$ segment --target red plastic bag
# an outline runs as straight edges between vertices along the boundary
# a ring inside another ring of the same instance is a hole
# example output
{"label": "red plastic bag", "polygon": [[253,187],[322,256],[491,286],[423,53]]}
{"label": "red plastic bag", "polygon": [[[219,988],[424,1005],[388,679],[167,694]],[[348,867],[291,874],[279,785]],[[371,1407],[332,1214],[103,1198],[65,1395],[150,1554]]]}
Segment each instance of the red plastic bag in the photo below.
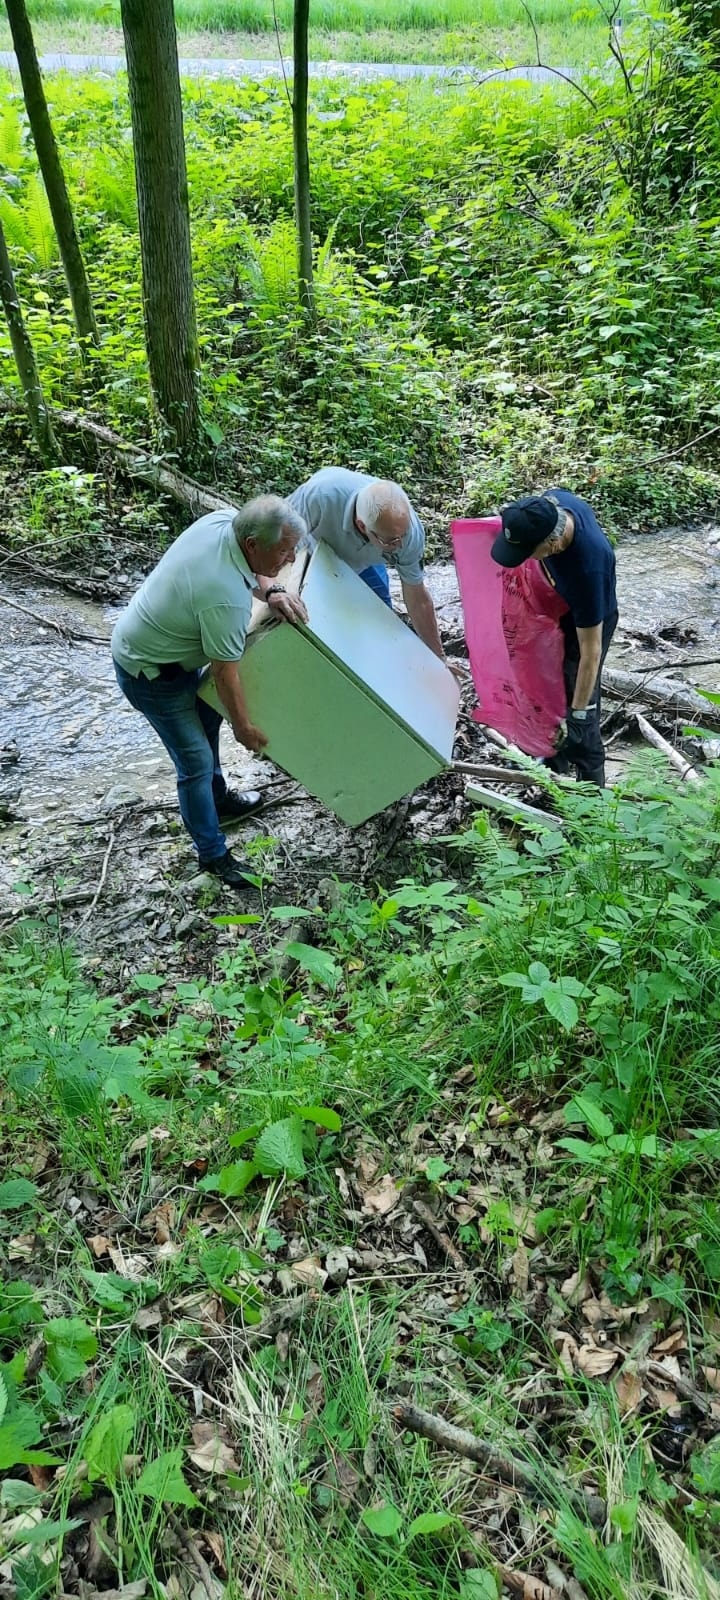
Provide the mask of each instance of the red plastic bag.
{"label": "red plastic bag", "polygon": [[558,726],[566,714],[567,703],[563,675],[564,639],[558,620],[569,609],[550,584],[539,563],[530,559],[514,569],[502,568],[491,560],[491,544],[502,526],[499,516],[454,521],[451,527],[470,663],[479,704],[473,718],[496,730],[528,754],[543,757],[552,754]]}

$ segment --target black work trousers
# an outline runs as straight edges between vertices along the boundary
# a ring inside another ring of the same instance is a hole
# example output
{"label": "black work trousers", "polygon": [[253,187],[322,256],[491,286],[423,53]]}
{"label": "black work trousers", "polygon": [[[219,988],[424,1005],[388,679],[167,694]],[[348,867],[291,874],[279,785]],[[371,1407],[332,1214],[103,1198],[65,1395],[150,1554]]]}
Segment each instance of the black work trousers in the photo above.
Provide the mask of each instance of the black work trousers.
{"label": "black work trousers", "polygon": [[[601,681],[602,667],[617,625],[618,615],[617,611],[603,621],[601,661],[597,679],[591,697],[592,708],[583,723],[576,723],[558,753],[546,763],[555,772],[568,774],[574,766],[577,779],[605,787],[605,752],[601,734]],[[580,659],[579,641],[574,623],[567,615],[560,623],[565,639],[564,677],[568,711],[572,705]]]}

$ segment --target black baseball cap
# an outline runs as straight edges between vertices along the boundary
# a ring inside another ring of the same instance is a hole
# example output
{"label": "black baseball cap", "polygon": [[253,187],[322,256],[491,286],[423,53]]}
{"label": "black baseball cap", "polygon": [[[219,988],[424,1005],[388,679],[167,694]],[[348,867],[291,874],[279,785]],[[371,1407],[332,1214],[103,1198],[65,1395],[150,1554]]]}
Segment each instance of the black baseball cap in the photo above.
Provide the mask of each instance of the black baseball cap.
{"label": "black baseball cap", "polygon": [[492,545],[491,556],[496,563],[508,568],[514,568],[529,558],[536,547],[553,535],[563,533],[568,521],[568,514],[549,496],[527,496],[513,502],[501,511],[502,530]]}

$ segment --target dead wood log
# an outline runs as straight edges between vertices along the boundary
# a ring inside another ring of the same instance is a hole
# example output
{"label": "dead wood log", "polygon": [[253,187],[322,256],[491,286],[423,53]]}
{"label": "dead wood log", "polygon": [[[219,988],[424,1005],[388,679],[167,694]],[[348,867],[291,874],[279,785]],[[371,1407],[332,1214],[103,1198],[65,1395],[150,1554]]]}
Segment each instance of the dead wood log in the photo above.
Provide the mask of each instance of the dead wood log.
{"label": "dead wood log", "polygon": [[[494,1444],[448,1422],[442,1417],[406,1402],[398,1402],[393,1407],[393,1416],[405,1428],[446,1449],[476,1462],[486,1474],[536,1498],[545,1496],[551,1476],[547,1469],[533,1468],[499,1451]],[[586,1515],[595,1526],[603,1526],[606,1516],[606,1507],[598,1497],[585,1491],[577,1491],[565,1481],[558,1479],[558,1487],[580,1513]]]}
{"label": "dead wood log", "polygon": [[53,412],[53,420],[56,425],[85,434],[117,456],[124,469],[131,477],[135,477],[170,495],[196,516],[227,508],[231,503],[224,497],[204,488],[194,480],[163,464],[161,460],[140,447],[123,440],[109,429],[77,413],[63,410]]}
{"label": "dead wood log", "polygon": [[670,763],[680,774],[683,780],[695,785],[700,785],[702,781],[701,777],[690,763],[654,728],[640,712],[636,712],[635,719],[638,730],[646,742],[662,753]]}
{"label": "dead wood log", "polygon": [[665,713],[668,717],[697,723],[701,722],[711,728],[720,730],[720,707],[705,699],[690,686],[665,677],[660,676],[650,681],[644,676],[604,666],[602,679],[603,689],[609,696],[626,701],[634,701]]}

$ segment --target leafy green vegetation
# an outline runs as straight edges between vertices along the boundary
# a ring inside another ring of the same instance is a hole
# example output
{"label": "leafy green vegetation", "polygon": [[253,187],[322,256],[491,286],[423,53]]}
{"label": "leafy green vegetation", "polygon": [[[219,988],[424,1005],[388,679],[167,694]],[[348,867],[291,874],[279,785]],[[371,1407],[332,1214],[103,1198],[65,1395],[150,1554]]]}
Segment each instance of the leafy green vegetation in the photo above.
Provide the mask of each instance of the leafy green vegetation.
{"label": "leafy green vegetation", "polygon": [[[289,110],[281,86],[186,84],[185,111],[207,442],[216,475],[229,486],[287,489],[324,459],[346,460],[397,476],[446,522],[448,511],[485,510],[517,492],[562,479],[590,495],[610,526],[644,526],[705,514],[718,502],[713,466],[718,410],[718,244],[712,195],[718,155],[714,78],[672,23],[658,24],[649,76],[594,81],[592,91],[507,85],[461,90],[448,85],[316,86],[310,129],[319,318],[315,330],[306,330],[297,311]],[[131,147],[124,83],[51,79],[52,111],[73,193],[104,343],[92,395],[78,351],[47,212],[15,92],[9,93],[0,128],[0,154],[6,177],[0,203],[47,392],[55,401],[97,407],[126,435],[146,437],[151,423],[145,371]],[[0,352],[0,378],[12,381],[9,350]]]}
{"label": "leafy green vegetation", "polygon": [[[562,794],[563,825],[523,838],[502,834],[481,815],[411,877],[371,894],[336,884],[331,904],[306,914],[312,940],[289,945],[295,976],[283,979],[268,961],[268,932],[298,908],[217,920],[236,937],[221,951],[209,933],[203,974],[180,982],[138,971],[121,997],[88,986],[51,927],[21,921],[0,947],[2,1146],[15,1152],[13,1175],[0,1186],[0,1543],[21,1593],[54,1594],[85,1537],[82,1516],[100,1489],[105,1585],[145,1579],[158,1597],[174,1566],[168,1507],[237,1593],[261,1576],[265,1595],[491,1596],[521,1527],[596,1600],[701,1593],[717,1538],[717,1419],[701,1377],[717,1378],[720,1217],[716,1187],[720,1069],[720,779],[710,768],[701,789],[684,791],[634,777],[632,793]],[[458,1459],[397,1431],[392,1406],[407,1394],[456,1416],[543,1482],[539,1498],[510,1498],[495,1524]],[[414,1220],[413,1197],[423,1193],[468,1265],[459,1275]],[[583,1484],[606,1502],[603,1537],[577,1500]],[[658,1396],[676,1383],[698,1398],[687,1408]],[[677,1354],[696,1379],[678,1378]]]}

